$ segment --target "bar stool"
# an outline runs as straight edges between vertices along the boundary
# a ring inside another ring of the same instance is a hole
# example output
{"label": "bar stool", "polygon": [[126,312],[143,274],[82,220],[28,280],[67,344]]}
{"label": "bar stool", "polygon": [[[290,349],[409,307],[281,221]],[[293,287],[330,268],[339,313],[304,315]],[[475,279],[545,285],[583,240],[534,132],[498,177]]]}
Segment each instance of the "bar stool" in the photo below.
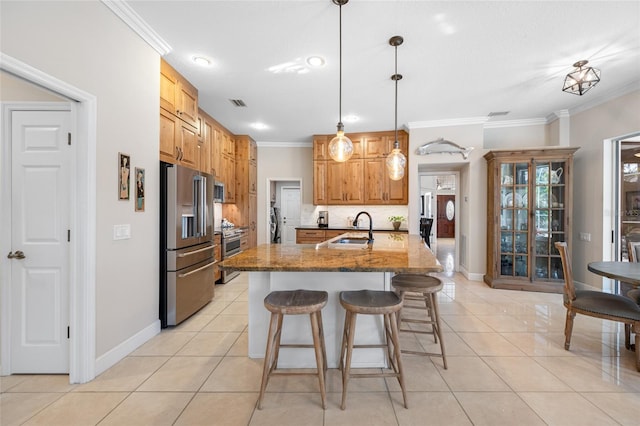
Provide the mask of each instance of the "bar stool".
{"label": "bar stool", "polygon": [[[391,283],[395,290],[403,301],[418,301],[425,304],[404,304],[402,311],[400,313],[399,326],[401,332],[408,332],[424,334],[433,334],[435,343],[440,342],[441,354],[416,351],[403,350],[403,353],[407,353],[428,356],[440,356],[443,360],[444,369],[447,369],[447,365],[443,340],[437,298],[437,294],[443,287],[443,282],[438,278],[430,275],[410,274],[398,274],[393,276]],[[413,309],[426,310],[427,319],[416,319],[408,318],[401,313],[407,309]],[[402,322],[432,325],[431,331],[425,330],[415,330],[410,328],[402,329]]]}
{"label": "bar stool", "polygon": [[[403,302],[395,293],[388,291],[362,290],[358,291],[344,291],[340,293],[340,302],[346,312],[339,367],[342,372],[343,391],[341,409],[345,410],[348,382],[350,378],[379,377],[396,377],[401,387],[405,408],[408,408],[405,389],[398,331],[397,314],[402,307]],[[392,373],[351,373],[351,361],[353,348],[384,348],[387,347],[387,355],[389,366],[393,371]],[[386,343],[362,345],[354,345],[356,322],[357,314],[372,315],[383,315],[386,338]]]}
{"label": "bar stool", "polygon": [[[258,409],[262,409],[262,402],[267,385],[271,376],[280,375],[317,375],[320,389],[323,409],[326,409],[326,393],[325,386],[327,365],[326,358],[326,351],[322,321],[321,309],[326,305],[328,298],[328,293],[324,291],[296,290],[292,291],[273,291],[264,298],[264,307],[271,312],[271,316],[266,348],[261,387],[258,402]],[[294,372],[276,371],[280,347],[301,348],[314,348],[317,368],[316,372]],[[284,315],[299,315],[309,313],[313,338],[313,344],[281,344],[281,336],[283,319]]]}

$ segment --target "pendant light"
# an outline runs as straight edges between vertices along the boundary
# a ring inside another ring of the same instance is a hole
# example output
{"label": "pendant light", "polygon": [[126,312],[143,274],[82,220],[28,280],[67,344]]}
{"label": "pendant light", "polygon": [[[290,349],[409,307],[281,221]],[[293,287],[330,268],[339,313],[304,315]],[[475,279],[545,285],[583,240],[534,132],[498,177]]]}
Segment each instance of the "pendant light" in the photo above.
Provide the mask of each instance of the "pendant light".
{"label": "pendant light", "polygon": [[344,126],[342,122],[341,97],[342,91],[342,13],[341,9],[343,5],[347,4],[349,0],[332,0],[332,2],[340,7],[339,40],[340,40],[339,53],[339,121],[337,125],[337,131],[336,136],[329,143],[329,154],[334,161],[341,162],[347,161],[353,155],[353,143],[348,137],[344,135]]}
{"label": "pendant light", "polygon": [[565,92],[575,94],[580,96],[600,82],[600,70],[590,67],[584,67],[589,62],[586,60],[580,60],[572,65],[577,68],[565,77],[564,85],[562,90]]}
{"label": "pendant light", "polygon": [[397,73],[397,47],[403,43],[403,38],[400,36],[393,36],[389,41],[390,45],[395,47],[395,74],[391,76],[391,79],[395,81],[395,134],[394,147],[390,154],[386,157],[386,164],[390,180],[400,180],[404,177],[406,164],[406,158],[401,152],[398,140],[397,109],[398,111],[398,81],[402,79],[402,75]]}

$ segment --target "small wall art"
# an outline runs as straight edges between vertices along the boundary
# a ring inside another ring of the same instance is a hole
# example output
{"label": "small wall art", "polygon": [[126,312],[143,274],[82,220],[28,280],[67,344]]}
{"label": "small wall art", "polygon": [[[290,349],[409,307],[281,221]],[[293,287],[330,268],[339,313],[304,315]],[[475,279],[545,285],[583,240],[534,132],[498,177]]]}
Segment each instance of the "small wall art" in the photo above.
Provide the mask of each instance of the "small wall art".
{"label": "small wall art", "polygon": [[130,200],[130,156],[123,153],[118,153],[118,159],[119,169],[118,196],[119,200]]}
{"label": "small wall art", "polygon": [[145,212],[145,169],[136,167],[135,170],[136,185],[135,192],[135,212]]}

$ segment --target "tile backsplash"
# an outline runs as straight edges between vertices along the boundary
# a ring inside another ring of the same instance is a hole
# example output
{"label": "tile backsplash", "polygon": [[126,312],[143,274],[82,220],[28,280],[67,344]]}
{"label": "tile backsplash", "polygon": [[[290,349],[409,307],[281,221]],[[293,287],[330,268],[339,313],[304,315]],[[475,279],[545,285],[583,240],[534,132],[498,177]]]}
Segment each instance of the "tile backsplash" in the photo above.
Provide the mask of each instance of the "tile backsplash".
{"label": "tile backsplash", "polygon": [[[363,205],[337,206],[320,206],[309,204],[303,204],[301,208],[301,225],[306,226],[316,226],[319,213],[319,211],[329,211],[329,227],[342,227],[351,225],[348,221],[349,217],[354,218],[359,212],[364,211],[368,212],[372,218],[374,228],[391,229],[392,225],[388,220],[388,216],[401,216],[408,217],[408,205],[390,206],[367,206]],[[360,226],[368,228],[368,219],[364,214],[360,218]],[[400,229],[407,229],[408,223],[403,222]]]}

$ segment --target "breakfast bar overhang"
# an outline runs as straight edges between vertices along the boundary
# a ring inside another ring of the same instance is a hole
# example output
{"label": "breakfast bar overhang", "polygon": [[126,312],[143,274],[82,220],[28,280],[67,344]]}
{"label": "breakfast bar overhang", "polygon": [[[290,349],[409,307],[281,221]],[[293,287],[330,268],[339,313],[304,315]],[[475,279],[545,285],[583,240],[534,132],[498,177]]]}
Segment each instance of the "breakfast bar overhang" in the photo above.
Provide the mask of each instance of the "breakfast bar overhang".
{"label": "breakfast bar overhang", "polygon": [[[270,313],[264,308],[263,300],[271,291],[303,289],[328,291],[329,295],[328,303],[322,311],[328,366],[334,369],[338,365],[344,318],[344,313],[338,298],[340,291],[368,289],[390,291],[391,277],[396,273],[424,274],[442,271],[442,267],[434,255],[418,235],[390,233],[374,233],[374,242],[366,244],[339,244],[340,238],[353,241],[368,235],[355,233],[349,233],[323,243],[287,245],[279,244],[262,244],[223,261],[220,265],[220,269],[244,271],[249,273],[249,284],[248,355],[252,358],[264,357]],[[309,319],[305,315],[285,317],[282,343],[309,343],[310,332]],[[378,317],[358,316],[357,328],[360,344],[377,343],[384,339],[382,323]],[[278,365],[284,368],[315,368],[314,353],[297,350],[292,351],[282,348]],[[353,365],[359,367],[385,367],[385,357],[381,349],[364,349],[354,353]]]}

